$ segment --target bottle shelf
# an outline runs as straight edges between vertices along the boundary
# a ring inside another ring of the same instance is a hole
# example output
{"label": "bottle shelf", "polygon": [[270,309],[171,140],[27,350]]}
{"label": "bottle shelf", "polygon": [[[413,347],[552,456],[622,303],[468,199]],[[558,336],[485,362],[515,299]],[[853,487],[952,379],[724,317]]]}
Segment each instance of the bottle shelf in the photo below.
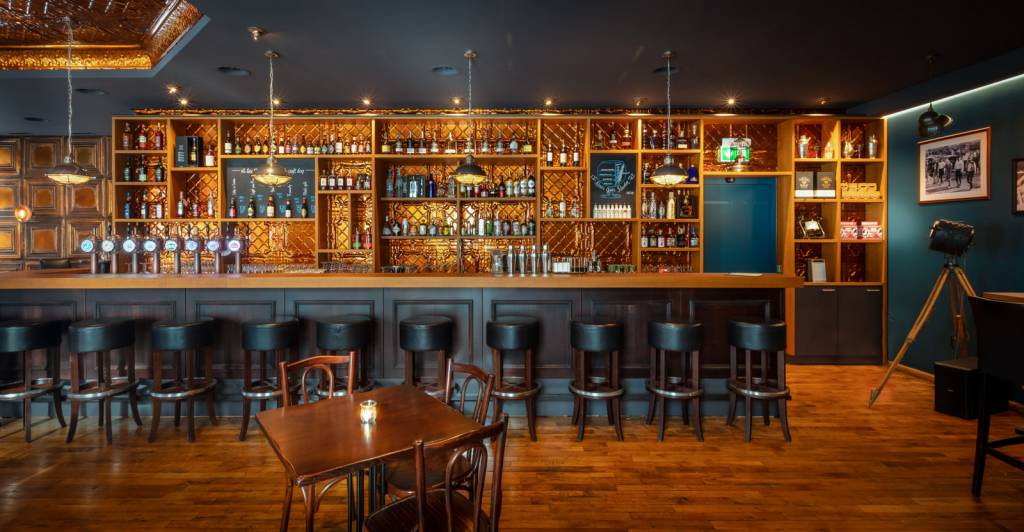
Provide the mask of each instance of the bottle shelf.
{"label": "bottle shelf", "polygon": [[846,163],[860,163],[864,164],[881,163],[885,162],[885,159],[881,158],[842,158],[839,162]]}
{"label": "bottle shelf", "polygon": [[834,163],[838,162],[838,158],[795,158],[793,163],[819,163],[817,164],[826,163]]}
{"label": "bottle shelf", "polygon": [[218,172],[220,167],[216,165],[214,166],[188,167],[171,167],[170,171],[177,171],[200,172]]}
{"label": "bottle shelf", "polygon": [[786,176],[790,176],[794,173],[791,171],[767,170],[763,171],[744,171],[740,172],[728,171],[709,171],[705,170],[702,174],[706,177],[763,177]]}
{"label": "bottle shelf", "polygon": [[700,155],[702,151],[701,149],[694,149],[690,148],[686,149],[674,149],[670,150],[664,149],[656,149],[644,148],[639,151],[643,154],[648,154],[667,155],[670,153],[673,155]]}
{"label": "bottle shelf", "polygon": [[799,203],[836,203],[838,199],[834,198],[793,198],[794,202]]}
{"label": "bottle shelf", "polygon": [[844,203],[864,203],[866,204],[877,203],[879,204],[884,203],[884,199],[849,199],[843,198],[839,200]]}
{"label": "bottle shelf", "polygon": [[838,242],[838,240],[834,238],[797,238],[792,241],[798,244],[833,244]]}
{"label": "bottle shelf", "polygon": [[541,218],[540,222],[617,222],[626,223],[640,221],[638,218],[576,218],[567,217],[563,218]]}
{"label": "bottle shelf", "polygon": [[531,240],[535,239],[535,235],[529,235],[523,236],[519,235],[501,236],[484,236],[468,235],[464,235],[458,238],[470,240],[510,240],[514,239],[519,240]]}
{"label": "bottle shelf", "polygon": [[640,153],[641,150],[633,149],[591,149],[588,153],[595,154],[633,154]]}
{"label": "bottle shelf", "polygon": [[699,252],[701,248],[699,247],[641,247],[640,250],[642,253],[649,252]]}
{"label": "bottle shelf", "polygon": [[652,183],[643,183],[639,185],[643,189],[650,189],[655,190],[662,189],[666,190],[679,189],[696,189],[700,188],[700,183],[682,183],[674,185],[663,185]]}
{"label": "bottle shelf", "polygon": [[168,185],[168,181],[146,181],[142,182],[138,181],[114,181],[114,186],[129,186],[152,187],[159,187]]}
{"label": "bottle shelf", "polygon": [[220,220],[224,222],[247,223],[260,223],[265,222],[269,223],[280,222],[296,223],[307,222],[315,222],[316,218],[307,218],[295,217],[291,218],[279,217],[239,217],[237,218],[224,218]]}
{"label": "bottle shelf", "polygon": [[456,198],[461,202],[529,202],[531,203],[535,201],[537,197],[531,196],[527,196],[525,197],[476,197]]}
{"label": "bottle shelf", "polygon": [[642,223],[699,223],[701,219],[697,218],[677,218],[667,219],[645,218],[641,218],[638,220]]}
{"label": "bottle shelf", "polygon": [[384,235],[379,238],[386,240],[453,240],[461,237],[451,235],[419,236],[391,235]]}
{"label": "bottle shelf", "polygon": [[439,202],[454,203],[459,201],[458,198],[450,197],[424,197],[422,198],[418,197],[414,198],[396,197],[381,197],[379,201],[386,202]]}
{"label": "bottle shelf", "polygon": [[540,171],[551,172],[560,172],[585,171],[587,167],[581,166],[542,166],[538,168]]}
{"label": "bottle shelf", "polygon": [[[458,160],[463,159],[468,155],[464,153],[452,154],[378,154],[374,157],[379,160]],[[515,160],[536,159],[538,154],[490,154],[474,154],[474,159],[479,160]]]}
{"label": "bottle shelf", "polygon": [[316,193],[319,195],[353,195],[368,194],[372,194],[372,190],[359,189],[357,190],[318,190]]}
{"label": "bottle shelf", "polygon": [[843,244],[877,244],[884,243],[886,239],[882,238],[880,239],[840,239],[839,242]]}
{"label": "bottle shelf", "polygon": [[337,249],[317,249],[317,253],[333,253],[356,254],[366,254],[371,253],[375,250],[372,248],[339,248]]}
{"label": "bottle shelf", "polygon": [[127,150],[119,149],[114,151],[115,154],[138,155],[167,155],[167,149],[152,150],[148,149],[144,150]]}

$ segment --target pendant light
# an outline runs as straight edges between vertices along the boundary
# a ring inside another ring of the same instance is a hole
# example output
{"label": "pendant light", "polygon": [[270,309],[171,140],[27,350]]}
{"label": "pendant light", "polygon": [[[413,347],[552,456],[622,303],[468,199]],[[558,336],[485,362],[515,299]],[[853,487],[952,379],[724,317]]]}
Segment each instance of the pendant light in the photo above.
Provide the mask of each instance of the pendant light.
{"label": "pendant light", "polygon": [[657,168],[651,176],[651,179],[654,183],[665,186],[671,186],[679,184],[687,177],[685,172],[675,163],[672,154],[672,147],[670,143],[670,132],[672,127],[671,104],[671,86],[670,82],[671,70],[671,59],[674,55],[674,51],[665,51],[662,56],[666,59],[666,88],[667,110],[667,126],[665,130],[666,144],[668,151],[661,166]]}
{"label": "pendant light", "polygon": [[[467,150],[467,155],[465,161],[455,170],[454,175],[455,180],[460,184],[473,185],[481,183],[487,179],[487,175],[481,166],[475,162],[473,154],[474,148],[471,140]],[[471,139],[475,138],[475,129],[472,117],[472,68],[473,60],[477,57],[478,53],[472,50],[467,50],[464,55],[468,62],[468,99],[468,117],[471,135]]]}
{"label": "pendant light", "polygon": [[[262,184],[272,187],[276,187],[286,184],[291,181],[292,177],[282,165],[276,161],[274,150],[272,149],[265,164],[261,165],[253,172],[252,176],[254,180]],[[274,131],[274,94],[273,90],[274,76],[273,64],[274,60],[280,56],[276,51],[267,51],[265,54],[269,61],[269,107],[270,111],[269,120],[269,137],[272,143],[275,138]]]}
{"label": "pendant light", "polygon": [[86,183],[94,179],[88,172],[74,161],[72,147],[72,118],[73,114],[72,99],[73,91],[71,77],[73,34],[72,22],[70,17],[63,17],[67,30],[67,56],[66,69],[67,91],[67,122],[68,126],[67,147],[67,152],[63,162],[48,171],[45,176],[57,183],[67,185],[78,185]]}
{"label": "pendant light", "polygon": [[[932,103],[929,103],[928,109],[918,117],[918,132],[920,137],[932,137],[951,124],[954,120],[949,116],[944,114],[940,114],[934,110]],[[933,54],[930,54],[925,57],[927,68],[927,76],[929,81],[934,78],[934,63],[937,57]]]}

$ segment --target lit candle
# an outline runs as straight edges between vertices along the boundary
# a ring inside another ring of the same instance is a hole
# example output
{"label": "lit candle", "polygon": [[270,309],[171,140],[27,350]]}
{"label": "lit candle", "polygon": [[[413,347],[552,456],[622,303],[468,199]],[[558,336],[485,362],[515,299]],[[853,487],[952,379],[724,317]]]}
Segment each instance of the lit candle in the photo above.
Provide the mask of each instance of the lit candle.
{"label": "lit candle", "polygon": [[360,403],[360,419],[363,424],[371,424],[375,422],[377,414],[377,402],[374,400],[365,400]]}

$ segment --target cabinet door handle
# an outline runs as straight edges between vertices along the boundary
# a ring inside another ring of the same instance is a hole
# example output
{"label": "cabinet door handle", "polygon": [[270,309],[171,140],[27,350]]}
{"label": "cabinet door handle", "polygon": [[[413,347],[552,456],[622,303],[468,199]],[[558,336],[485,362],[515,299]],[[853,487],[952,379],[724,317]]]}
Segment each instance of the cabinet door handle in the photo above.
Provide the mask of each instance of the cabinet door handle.
{"label": "cabinet door handle", "polygon": [[881,291],[880,289],[866,289],[865,292],[868,293],[877,293]]}
{"label": "cabinet door handle", "polygon": [[820,291],[823,293],[829,293],[837,291],[833,288],[822,288]]}

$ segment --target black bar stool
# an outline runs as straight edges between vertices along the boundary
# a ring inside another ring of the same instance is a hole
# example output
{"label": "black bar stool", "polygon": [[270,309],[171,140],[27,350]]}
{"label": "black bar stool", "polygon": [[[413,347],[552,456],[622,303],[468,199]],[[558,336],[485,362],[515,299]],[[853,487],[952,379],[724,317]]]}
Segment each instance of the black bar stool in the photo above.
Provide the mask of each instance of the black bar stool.
{"label": "black bar stool", "polygon": [[[790,391],[785,382],[785,369],[786,323],[781,321],[767,321],[759,322],[730,320],[728,324],[728,335],[730,346],[730,376],[727,384],[729,392],[729,410],[727,422],[730,427],[735,422],[737,397],[742,396],[745,402],[745,441],[751,441],[752,429],[752,400],[764,401],[763,419],[766,426],[770,424],[769,406],[772,401],[776,402],[779,417],[785,441],[791,441],[787,417],[786,402],[790,397]],[[752,351],[760,351],[760,377],[753,377]],[[743,349],[745,354],[743,378],[738,378],[737,361],[737,349]],[[775,352],[777,359],[775,363],[776,374],[773,378],[769,376],[769,352]]]}
{"label": "black bar stool", "polygon": [[[66,442],[73,441],[77,426],[80,404],[86,401],[98,400],[100,411],[99,426],[106,424],[106,438],[108,443],[112,442],[111,404],[114,396],[127,393],[131,412],[137,426],[142,426],[137,404],[137,388],[139,384],[135,374],[135,320],[111,318],[79,321],[70,325],[68,332],[70,358],[71,388],[67,395],[71,406],[71,417]],[[125,349],[122,360],[119,364],[119,376],[115,377],[111,375],[111,350]],[[88,381],[85,367],[85,356],[94,352],[96,364],[96,380]]]}
{"label": "black bar stool", "polygon": [[[534,380],[534,352],[539,342],[539,322],[534,318],[518,316],[505,316],[486,323],[486,345],[492,349],[492,366],[495,379],[495,387],[492,393],[495,405],[494,418],[495,422],[501,418],[503,401],[525,401],[529,433],[532,441],[536,441],[536,398],[542,386]],[[524,351],[523,378],[512,381],[503,379],[503,357],[509,351]]]}
{"label": "black bar stool", "polygon": [[[368,391],[373,385],[368,375],[368,364],[366,358],[366,349],[372,342],[374,331],[374,323],[371,317],[359,315],[345,315],[316,321],[317,346],[321,353],[329,355],[346,354],[350,356],[355,366],[356,381],[353,386],[354,391]],[[345,395],[348,385],[347,373],[338,373],[337,368],[333,368],[335,386],[331,393],[338,396]],[[321,397],[327,397],[326,378],[317,389],[317,394]]]}
{"label": "black bar stool", "polygon": [[[187,401],[187,437],[189,442],[195,442],[194,400],[197,396],[206,395],[207,413],[212,425],[217,425],[215,409],[215,390],[217,382],[213,375],[213,356],[209,349],[215,341],[215,321],[210,317],[188,322],[159,322],[153,325],[151,331],[151,340],[153,383],[150,394],[152,398],[152,424],[149,441],[155,441],[159,426],[162,401],[174,401],[175,411],[174,426],[180,425],[180,406],[182,401]],[[164,352],[171,352],[173,376],[165,381],[162,377]],[[201,353],[203,360],[203,376],[197,376],[200,367],[197,359]]]}
{"label": "black bar stool", "polygon": [[[61,427],[66,425],[63,417],[60,372],[60,350],[62,322],[56,321],[22,320],[13,320],[0,323],[0,353],[21,354],[21,381],[12,382],[0,389],[0,401],[23,401],[23,422],[25,442],[31,442],[31,403],[34,398],[47,394],[52,394],[52,405]],[[47,349],[48,377],[33,378],[33,372],[31,351]]]}
{"label": "black bar stool", "polygon": [[[609,423],[615,426],[616,436],[619,441],[624,440],[621,425],[621,401],[624,391],[620,383],[619,370],[620,351],[624,348],[624,326],[616,321],[595,318],[571,322],[571,342],[575,372],[575,378],[569,385],[569,390],[574,396],[574,406],[573,423],[578,424],[577,441],[582,441],[584,435],[587,400],[606,400],[607,412]],[[605,376],[590,375],[589,353],[607,353],[608,363]]]}
{"label": "black bar stool", "polygon": [[[244,380],[241,392],[242,400],[242,423],[238,440],[245,440],[250,419],[252,401],[259,401],[259,407],[261,411],[266,409],[268,400],[276,399],[279,407],[284,405],[280,383],[277,378],[277,364],[281,361],[289,361],[297,345],[299,321],[295,319],[281,321],[247,321],[242,326],[242,347],[244,354],[243,370]],[[258,370],[259,377],[254,379],[252,359],[253,351],[259,354]]]}
{"label": "black bar stool", "polygon": [[[444,394],[446,375],[447,361],[452,347],[454,323],[451,319],[441,316],[418,316],[405,319],[400,322],[399,339],[400,348],[405,352],[404,365],[404,383],[416,386],[425,392],[435,397],[442,398]],[[415,353],[437,352],[437,382],[430,382],[426,381],[417,383],[415,368]]]}
{"label": "black bar stool", "polygon": [[[700,401],[703,394],[700,377],[700,350],[702,346],[704,333],[702,324],[696,323],[665,321],[648,322],[648,343],[651,348],[651,375],[645,386],[651,394],[651,402],[646,423],[650,424],[653,420],[654,406],[658,407],[659,417],[658,442],[664,439],[667,400],[678,399],[682,401],[682,416],[685,424],[689,423],[688,408],[692,407],[693,413],[695,435],[698,441],[703,441],[702,419]],[[666,356],[667,352],[681,353],[681,376],[669,376],[669,361]]]}

